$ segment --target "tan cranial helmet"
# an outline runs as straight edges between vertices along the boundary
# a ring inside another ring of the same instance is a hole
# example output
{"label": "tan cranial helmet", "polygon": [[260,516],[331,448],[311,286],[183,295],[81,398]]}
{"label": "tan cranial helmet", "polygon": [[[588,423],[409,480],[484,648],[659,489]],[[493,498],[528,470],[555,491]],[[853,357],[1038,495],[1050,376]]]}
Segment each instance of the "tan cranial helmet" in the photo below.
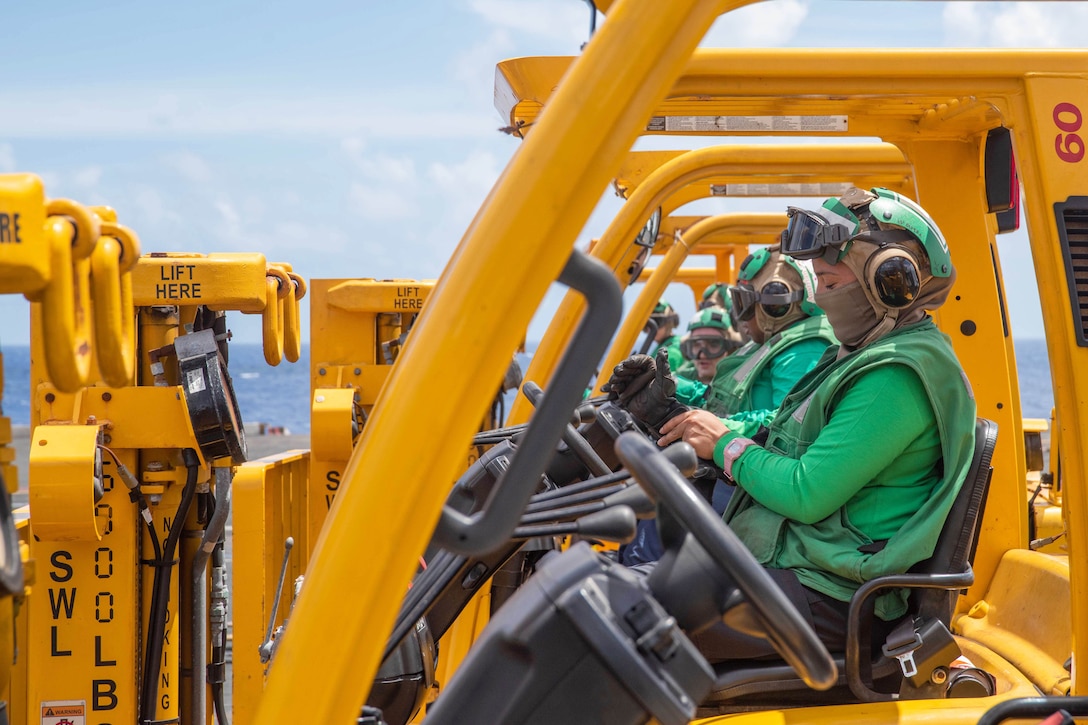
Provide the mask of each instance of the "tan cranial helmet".
{"label": "tan cranial helmet", "polygon": [[935,310],[944,303],[955,280],[955,274],[944,238],[929,215],[912,200],[885,189],[875,189],[871,192],[852,187],[838,201],[849,209],[858,219],[858,232],[842,245],[845,250],[840,259],[855,274],[875,312],[883,318],[879,326],[882,332],[922,319],[926,310]]}
{"label": "tan cranial helmet", "polygon": [[[754,305],[755,323],[768,338],[803,318],[820,312],[812,301],[815,293],[815,282],[809,262],[796,261],[779,253],[778,247],[771,247],[751,255],[753,260],[742,265],[741,279],[746,277],[743,270],[762,261],[756,257],[765,257],[755,273],[746,280],[742,279],[741,284],[759,294],[759,304]],[[781,302],[775,303],[775,298],[781,298]]]}

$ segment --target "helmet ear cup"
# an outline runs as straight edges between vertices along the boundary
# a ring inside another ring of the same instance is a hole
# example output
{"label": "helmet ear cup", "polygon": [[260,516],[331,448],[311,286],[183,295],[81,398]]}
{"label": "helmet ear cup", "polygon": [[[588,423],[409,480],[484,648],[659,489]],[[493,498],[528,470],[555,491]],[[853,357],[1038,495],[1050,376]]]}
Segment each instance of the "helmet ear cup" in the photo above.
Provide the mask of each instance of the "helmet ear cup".
{"label": "helmet ear cup", "polygon": [[[777,304],[772,304],[760,303],[764,313],[773,318],[779,318],[783,317],[789,313],[793,303]],[[762,287],[761,294],[766,294],[787,295],[791,291],[787,285],[780,281],[772,281]]]}
{"label": "helmet ear cup", "polygon": [[916,299],[922,284],[922,275],[915,257],[905,248],[895,245],[890,245],[880,249],[867,260],[865,267],[865,283],[869,290],[884,306],[894,310],[906,308]]}

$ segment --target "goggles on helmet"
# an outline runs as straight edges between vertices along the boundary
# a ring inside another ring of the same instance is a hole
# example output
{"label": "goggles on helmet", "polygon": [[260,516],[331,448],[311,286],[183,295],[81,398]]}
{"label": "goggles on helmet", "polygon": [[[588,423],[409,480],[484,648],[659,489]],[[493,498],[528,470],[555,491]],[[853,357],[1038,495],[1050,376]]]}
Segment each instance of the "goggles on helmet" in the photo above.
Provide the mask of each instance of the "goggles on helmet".
{"label": "goggles on helmet", "polygon": [[849,209],[836,200],[832,206],[815,211],[794,207],[787,208],[788,225],[781,235],[781,252],[797,259],[812,259],[822,256],[830,256],[829,262],[837,263],[841,257],[843,244],[857,232],[859,225],[857,218]]}
{"label": "goggles on helmet", "polygon": [[703,359],[712,359],[721,357],[727,353],[731,352],[739,347],[736,341],[717,336],[688,338],[681,342],[680,349],[684,357],[690,360]]}
{"label": "goggles on helmet", "polygon": [[763,290],[758,292],[748,284],[739,284],[731,288],[730,292],[733,304],[733,315],[741,321],[748,321],[754,316],[757,304],[762,304],[768,307],[783,307],[779,314],[771,314],[779,318],[788,312],[788,306],[793,303],[801,301],[804,296],[804,289],[791,290],[783,283],[773,281],[764,286]]}

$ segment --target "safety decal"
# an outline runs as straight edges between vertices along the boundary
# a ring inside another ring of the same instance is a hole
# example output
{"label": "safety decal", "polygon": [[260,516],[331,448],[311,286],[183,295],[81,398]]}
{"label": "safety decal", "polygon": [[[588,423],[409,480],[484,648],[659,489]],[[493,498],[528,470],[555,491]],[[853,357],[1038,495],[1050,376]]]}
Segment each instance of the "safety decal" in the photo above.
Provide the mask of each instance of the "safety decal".
{"label": "safety decal", "polygon": [[41,725],[86,725],[86,700],[65,700],[63,701],[41,701]]}
{"label": "safety decal", "polygon": [[186,372],[188,390],[192,394],[200,392],[206,389],[206,385],[203,370],[199,369],[193,369]]}

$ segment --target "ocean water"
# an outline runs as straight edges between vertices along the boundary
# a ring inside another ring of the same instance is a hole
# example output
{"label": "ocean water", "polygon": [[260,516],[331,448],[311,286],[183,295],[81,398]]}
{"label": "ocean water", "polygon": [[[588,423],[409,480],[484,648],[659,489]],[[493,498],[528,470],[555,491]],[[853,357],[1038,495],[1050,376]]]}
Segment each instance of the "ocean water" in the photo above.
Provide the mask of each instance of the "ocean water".
{"label": "ocean water", "polygon": [[[229,348],[229,370],[243,421],[247,424],[247,434],[252,432],[250,424],[259,423],[286,428],[289,433],[308,433],[310,428],[309,409],[309,349],[304,346],[298,363],[289,363],[285,360],[275,367],[266,364],[261,344],[230,343]],[[2,404],[4,414],[10,417],[14,425],[29,425],[29,347],[3,346],[4,387]]]}
{"label": "ocean water", "polygon": [[[291,433],[308,433],[310,428],[309,417],[309,349],[304,347],[299,362],[291,364],[285,361],[276,367],[269,367],[264,359],[261,345],[231,343],[229,368],[243,420],[247,423],[262,423],[272,426],[281,426]],[[1015,343],[1022,408],[1024,417],[1048,418],[1054,402],[1045,343],[1040,340],[1026,340]],[[4,366],[3,412],[17,425],[29,425],[29,347],[6,346],[2,349]],[[527,368],[529,355],[518,355],[523,371]]]}

